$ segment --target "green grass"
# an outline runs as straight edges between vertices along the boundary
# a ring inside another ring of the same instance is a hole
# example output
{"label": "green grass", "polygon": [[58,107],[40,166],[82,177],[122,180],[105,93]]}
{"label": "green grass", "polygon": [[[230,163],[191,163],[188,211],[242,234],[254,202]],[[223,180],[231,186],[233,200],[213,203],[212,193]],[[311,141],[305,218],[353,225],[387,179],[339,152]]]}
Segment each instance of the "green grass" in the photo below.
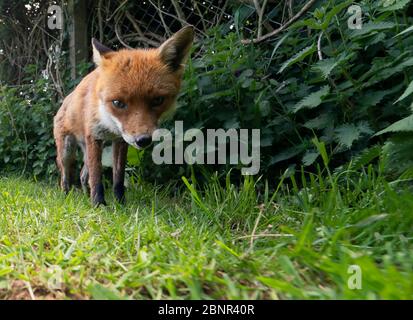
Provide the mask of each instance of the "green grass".
{"label": "green grass", "polygon": [[[54,184],[13,177],[0,177],[0,298],[47,298],[86,299],[90,298],[181,299],[403,299],[413,298],[413,195],[403,183],[388,183],[371,167],[357,172],[348,170],[333,174],[296,174],[294,178],[283,179],[274,194],[262,182],[258,196],[256,183],[250,178],[245,179],[241,186],[236,187],[227,179],[225,186],[221,186],[213,176],[203,193],[186,179],[174,198],[170,189],[131,183],[127,194],[128,204],[123,207],[115,204],[107,191],[109,206],[91,209],[88,197],[76,190],[66,197]],[[349,265],[358,265],[362,271],[362,288],[353,290],[348,287]]]}

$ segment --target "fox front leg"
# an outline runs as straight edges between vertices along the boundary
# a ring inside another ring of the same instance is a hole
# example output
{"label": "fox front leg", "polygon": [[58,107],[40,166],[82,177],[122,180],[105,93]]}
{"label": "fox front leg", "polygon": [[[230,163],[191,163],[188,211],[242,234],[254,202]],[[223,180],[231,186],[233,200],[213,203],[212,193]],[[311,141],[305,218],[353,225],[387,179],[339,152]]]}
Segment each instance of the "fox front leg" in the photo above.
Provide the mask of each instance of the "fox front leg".
{"label": "fox front leg", "polygon": [[113,142],[112,146],[113,154],[113,189],[115,197],[120,203],[125,203],[125,198],[124,194],[125,192],[124,182],[125,174],[125,169],[127,154],[128,146],[126,142],[122,140],[118,140]]}
{"label": "fox front leg", "polygon": [[91,200],[93,205],[98,206],[102,204],[106,205],[104,197],[104,190],[102,180],[102,147],[103,149],[102,141],[97,140],[90,135],[86,137],[87,166],[89,173],[89,181]]}

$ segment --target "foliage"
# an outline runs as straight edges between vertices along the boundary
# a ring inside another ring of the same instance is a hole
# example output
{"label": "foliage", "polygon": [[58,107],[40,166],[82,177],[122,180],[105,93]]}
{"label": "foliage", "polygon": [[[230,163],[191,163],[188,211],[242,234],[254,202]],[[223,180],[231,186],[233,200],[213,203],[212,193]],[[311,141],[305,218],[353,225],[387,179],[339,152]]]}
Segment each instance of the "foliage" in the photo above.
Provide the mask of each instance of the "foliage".
{"label": "foliage", "polygon": [[51,175],[55,175],[55,151],[54,142],[52,134],[53,118],[56,111],[56,104],[54,95],[51,90],[49,81],[43,78],[28,84],[14,87],[1,86],[0,89],[1,100],[0,105],[0,167],[5,172],[26,172],[36,176],[40,175],[44,177]]}
{"label": "foliage", "polygon": [[[240,45],[253,12],[247,4],[233,5],[234,26],[226,22],[210,30],[208,35],[197,43],[187,67],[183,86],[173,120],[183,120],[185,128],[225,128],[261,128],[261,173],[272,180],[288,167],[297,168],[303,165],[313,172],[322,158],[311,140],[316,136],[324,143],[331,156],[331,167],[339,167],[370,146],[385,140],[383,133],[393,131],[394,127],[385,130],[390,124],[409,115],[412,100],[413,40],[410,24],[413,20],[409,15],[409,2],[403,4],[370,0],[360,3],[364,16],[362,30],[349,30],[347,9],[351,1],[329,1],[318,4],[308,13],[284,32],[264,43],[249,45]],[[42,91],[43,81],[39,71],[43,68],[37,65],[36,72],[27,72],[28,77],[34,78],[34,86],[16,90],[3,85],[2,89],[4,97],[0,103],[4,134],[0,144],[2,157],[1,168],[9,170],[27,169],[25,162],[35,166],[35,175],[51,173],[54,164],[51,137],[51,116],[58,106],[58,99],[55,94]],[[154,178],[163,182],[194,173],[199,178],[204,171],[218,171],[220,176],[232,169],[232,175],[238,175],[239,165],[193,166],[177,165],[155,166],[150,159],[150,152],[141,153],[130,149],[129,163],[147,178]],[[169,119],[163,124],[174,131],[173,121]],[[77,82],[69,83],[66,76],[65,86],[70,88]],[[302,7],[302,2],[297,1],[295,11]],[[18,91],[23,91],[28,97],[18,95]],[[282,14],[276,9],[271,15]]]}
{"label": "foliage", "polygon": [[[189,64],[185,77],[185,82],[174,119],[184,120],[186,127],[207,128],[261,128],[261,173],[267,176],[278,175],[287,167],[305,165],[312,171],[320,157],[310,140],[317,135],[330,151],[332,166],[338,167],[373,144],[384,141],[382,137],[373,134],[387,127],[391,123],[409,114],[411,101],[411,80],[413,76],[413,41],[408,26],[413,20],[407,13],[408,5],[390,7],[378,1],[365,1],[360,4],[365,17],[362,30],[352,30],[347,26],[349,1],[326,1],[287,31],[264,44],[240,46],[241,30],[247,20],[244,7],[237,7],[235,13],[237,25],[232,32],[226,25],[214,29],[202,43],[203,50],[195,56]],[[173,169],[168,176],[162,168],[149,168],[147,172],[160,178],[191,172],[180,165],[180,170]],[[210,167],[199,169],[226,172],[229,168]],[[173,122],[166,122],[165,126],[173,129]]]}

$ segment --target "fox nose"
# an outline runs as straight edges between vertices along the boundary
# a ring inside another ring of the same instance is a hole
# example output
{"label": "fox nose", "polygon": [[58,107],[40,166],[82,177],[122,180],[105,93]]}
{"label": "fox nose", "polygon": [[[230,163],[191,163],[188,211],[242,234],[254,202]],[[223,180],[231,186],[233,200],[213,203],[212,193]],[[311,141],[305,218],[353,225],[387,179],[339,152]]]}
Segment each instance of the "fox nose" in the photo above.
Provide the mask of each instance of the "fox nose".
{"label": "fox nose", "polygon": [[149,135],[139,135],[135,140],[135,144],[136,144],[138,148],[143,148],[141,149],[148,147],[152,142],[152,137]]}

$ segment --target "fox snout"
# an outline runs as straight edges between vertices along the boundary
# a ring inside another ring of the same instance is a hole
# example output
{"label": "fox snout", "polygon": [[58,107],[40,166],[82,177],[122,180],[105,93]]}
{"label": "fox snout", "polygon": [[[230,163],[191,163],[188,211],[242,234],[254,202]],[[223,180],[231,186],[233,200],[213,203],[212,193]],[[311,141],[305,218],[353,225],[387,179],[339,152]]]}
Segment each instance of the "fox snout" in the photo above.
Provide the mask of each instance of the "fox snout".
{"label": "fox snout", "polygon": [[152,141],[152,136],[148,134],[143,134],[145,135],[140,135],[135,138],[134,140],[134,144],[138,149],[142,149],[146,148],[151,145]]}
{"label": "fox snout", "polygon": [[146,131],[140,132],[142,133],[137,133],[129,134],[125,132],[122,132],[122,137],[125,142],[133,147],[137,149],[144,149],[148,147],[152,144],[152,132],[156,130],[148,131],[150,130]]}

